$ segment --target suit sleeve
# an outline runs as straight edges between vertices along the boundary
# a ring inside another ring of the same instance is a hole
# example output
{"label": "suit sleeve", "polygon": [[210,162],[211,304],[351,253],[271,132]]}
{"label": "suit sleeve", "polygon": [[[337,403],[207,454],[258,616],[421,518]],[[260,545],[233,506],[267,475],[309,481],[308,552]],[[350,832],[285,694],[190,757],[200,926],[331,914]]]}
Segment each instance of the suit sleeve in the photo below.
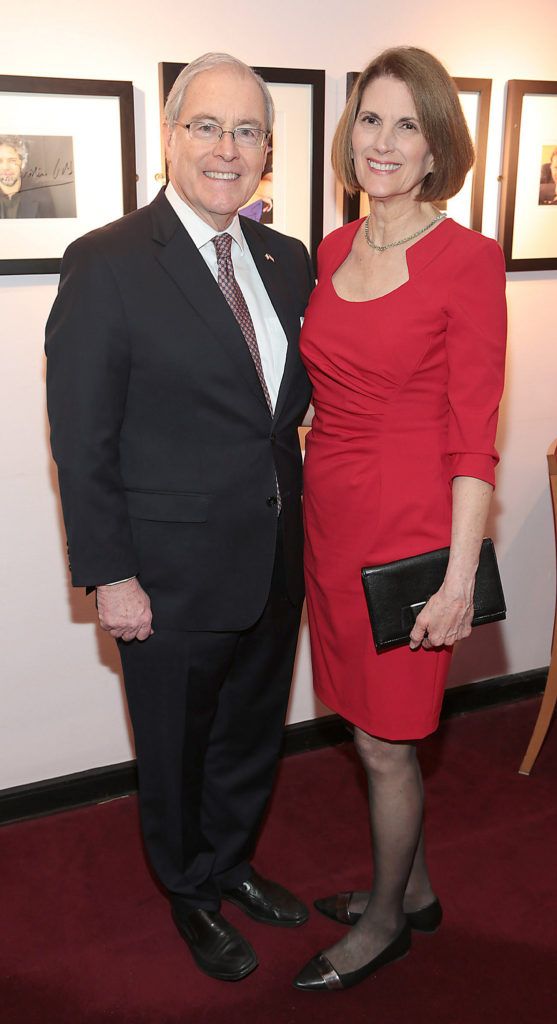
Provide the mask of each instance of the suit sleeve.
{"label": "suit sleeve", "polygon": [[303,248],[304,257],[308,278],[308,298],[315,286],[316,280],[316,272],[312,258],[304,245]]}
{"label": "suit sleeve", "polygon": [[119,465],[119,438],[125,408],[130,366],[129,345],[121,298],[110,267],[92,239],[84,238],[70,246],[63,259],[59,292],[48,321],[46,333],[47,375],[47,396],[53,456],[57,464],[73,585],[92,586],[136,575],[138,570]]}
{"label": "suit sleeve", "polygon": [[506,335],[505,272],[504,257],[497,243],[479,236],[478,250],[470,253],[462,266],[458,268],[449,296],[447,339],[449,414],[448,449],[451,479],[457,476],[471,476],[495,485],[494,470],[499,458],[495,446],[498,410],[503,388]]}

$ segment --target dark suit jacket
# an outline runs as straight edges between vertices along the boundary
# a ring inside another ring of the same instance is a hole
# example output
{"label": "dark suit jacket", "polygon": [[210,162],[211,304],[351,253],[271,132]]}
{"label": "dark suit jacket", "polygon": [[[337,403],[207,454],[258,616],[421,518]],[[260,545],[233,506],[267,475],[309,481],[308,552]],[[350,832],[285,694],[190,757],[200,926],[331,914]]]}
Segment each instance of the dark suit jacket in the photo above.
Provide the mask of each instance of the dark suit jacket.
{"label": "dark suit jacket", "polygon": [[314,282],[309,257],[302,243],[243,218],[242,229],[288,341],[286,365],[273,419],[270,414],[245,340],[212,274],[162,192],[152,204],[82,238],[69,247],[63,261],[59,293],[47,324],[48,394],[52,447],[58,470],[73,582],[75,586],[101,584],[137,574],[152,603],[155,627],[210,630],[239,630],[253,624],[264,607],[271,579],[277,530],[275,469],[281,492],[289,595],[294,602],[302,599],[301,463],[297,431],[310,399],[310,386],[298,352],[299,326]]}
{"label": "dark suit jacket", "polygon": [[50,187],[44,187],[25,190],[22,190],[10,199],[0,193],[0,219],[7,219],[44,218],[54,218],[56,214]]}

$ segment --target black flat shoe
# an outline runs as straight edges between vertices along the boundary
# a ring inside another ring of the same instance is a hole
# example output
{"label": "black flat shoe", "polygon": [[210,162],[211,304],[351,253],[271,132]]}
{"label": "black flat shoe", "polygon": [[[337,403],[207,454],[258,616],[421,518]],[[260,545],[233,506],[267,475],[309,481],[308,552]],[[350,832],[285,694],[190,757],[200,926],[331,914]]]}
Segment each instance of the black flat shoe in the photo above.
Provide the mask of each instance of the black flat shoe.
{"label": "black flat shoe", "polygon": [[240,885],[222,893],[222,898],[236,905],[256,921],[262,923],[285,927],[296,927],[307,921],[309,914],[306,906],[284,887],[259,875],[256,871],[252,871],[252,877]]}
{"label": "black flat shoe", "polygon": [[245,977],[257,967],[258,963],[256,955],[252,947],[234,927],[217,911],[208,911],[197,908],[186,910],[172,906],[172,917],[180,934],[187,944],[198,967],[209,976],[223,981],[237,981]]}
{"label": "black flat shoe", "polygon": [[409,925],[405,924],[402,930],[394,940],[379,954],[372,960],[356,970],[342,974],[334,968],[324,953],[320,953],[310,960],[294,980],[293,985],[299,989],[309,991],[326,991],[341,990],[354,986],[377,971],[382,967],[403,957],[409,952],[411,944],[411,931]]}
{"label": "black flat shoe", "polygon": [[[314,906],[318,911],[331,919],[343,924],[352,926],[360,919],[361,913],[349,909],[352,898],[366,895],[366,893],[358,892],[341,892],[325,898],[314,900]],[[440,901],[436,898],[432,903],[414,912],[410,912],[405,915],[410,926],[414,930],[422,932],[432,933],[436,931],[442,922],[443,913]]]}
{"label": "black flat shoe", "polygon": [[314,906],[319,912],[333,920],[343,924],[352,926],[358,921],[361,916],[361,912],[350,911],[349,906],[353,896],[368,896],[368,893],[348,891],[350,892],[341,892],[325,898],[314,900]]}
{"label": "black flat shoe", "polygon": [[432,933],[436,931],[442,923],[443,915],[442,907],[437,897],[432,903],[416,911],[407,913],[405,915],[410,926],[414,930],[426,933]]}

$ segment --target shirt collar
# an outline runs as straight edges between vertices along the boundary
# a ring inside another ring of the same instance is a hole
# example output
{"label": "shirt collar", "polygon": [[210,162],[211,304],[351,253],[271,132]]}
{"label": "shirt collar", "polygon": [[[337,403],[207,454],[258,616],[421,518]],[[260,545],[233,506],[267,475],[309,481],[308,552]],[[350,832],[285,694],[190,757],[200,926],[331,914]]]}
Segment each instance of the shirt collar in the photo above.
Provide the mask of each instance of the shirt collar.
{"label": "shirt collar", "polygon": [[[208,224],[179,196],[171,181],[166,186],[165,194],[168,201],[185,227],[197,248],[200,249],[212,240],[215,234],[225,233],[216,231],[214,227]],[[226,233],[230,234],[243,253],[245,242],[237,212],[231,223],[226,229]]]}

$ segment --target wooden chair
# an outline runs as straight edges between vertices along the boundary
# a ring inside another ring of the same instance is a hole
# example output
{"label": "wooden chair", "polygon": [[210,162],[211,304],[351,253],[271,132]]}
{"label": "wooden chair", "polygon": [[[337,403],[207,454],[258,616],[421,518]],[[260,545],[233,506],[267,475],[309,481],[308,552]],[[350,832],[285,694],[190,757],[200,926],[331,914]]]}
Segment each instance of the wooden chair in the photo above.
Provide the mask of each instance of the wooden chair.
{"label": "wooden chair", "polygon": [[[556,605],[550,664],[542,702],[529,744],[519,770],[520,774],[529,775],[532,769],[548,731],[553,715],[557,701],[557,607]],[[557,546],[557,439],[552,442],[547,452],[548,467],[554,518],[555,537]]]}

